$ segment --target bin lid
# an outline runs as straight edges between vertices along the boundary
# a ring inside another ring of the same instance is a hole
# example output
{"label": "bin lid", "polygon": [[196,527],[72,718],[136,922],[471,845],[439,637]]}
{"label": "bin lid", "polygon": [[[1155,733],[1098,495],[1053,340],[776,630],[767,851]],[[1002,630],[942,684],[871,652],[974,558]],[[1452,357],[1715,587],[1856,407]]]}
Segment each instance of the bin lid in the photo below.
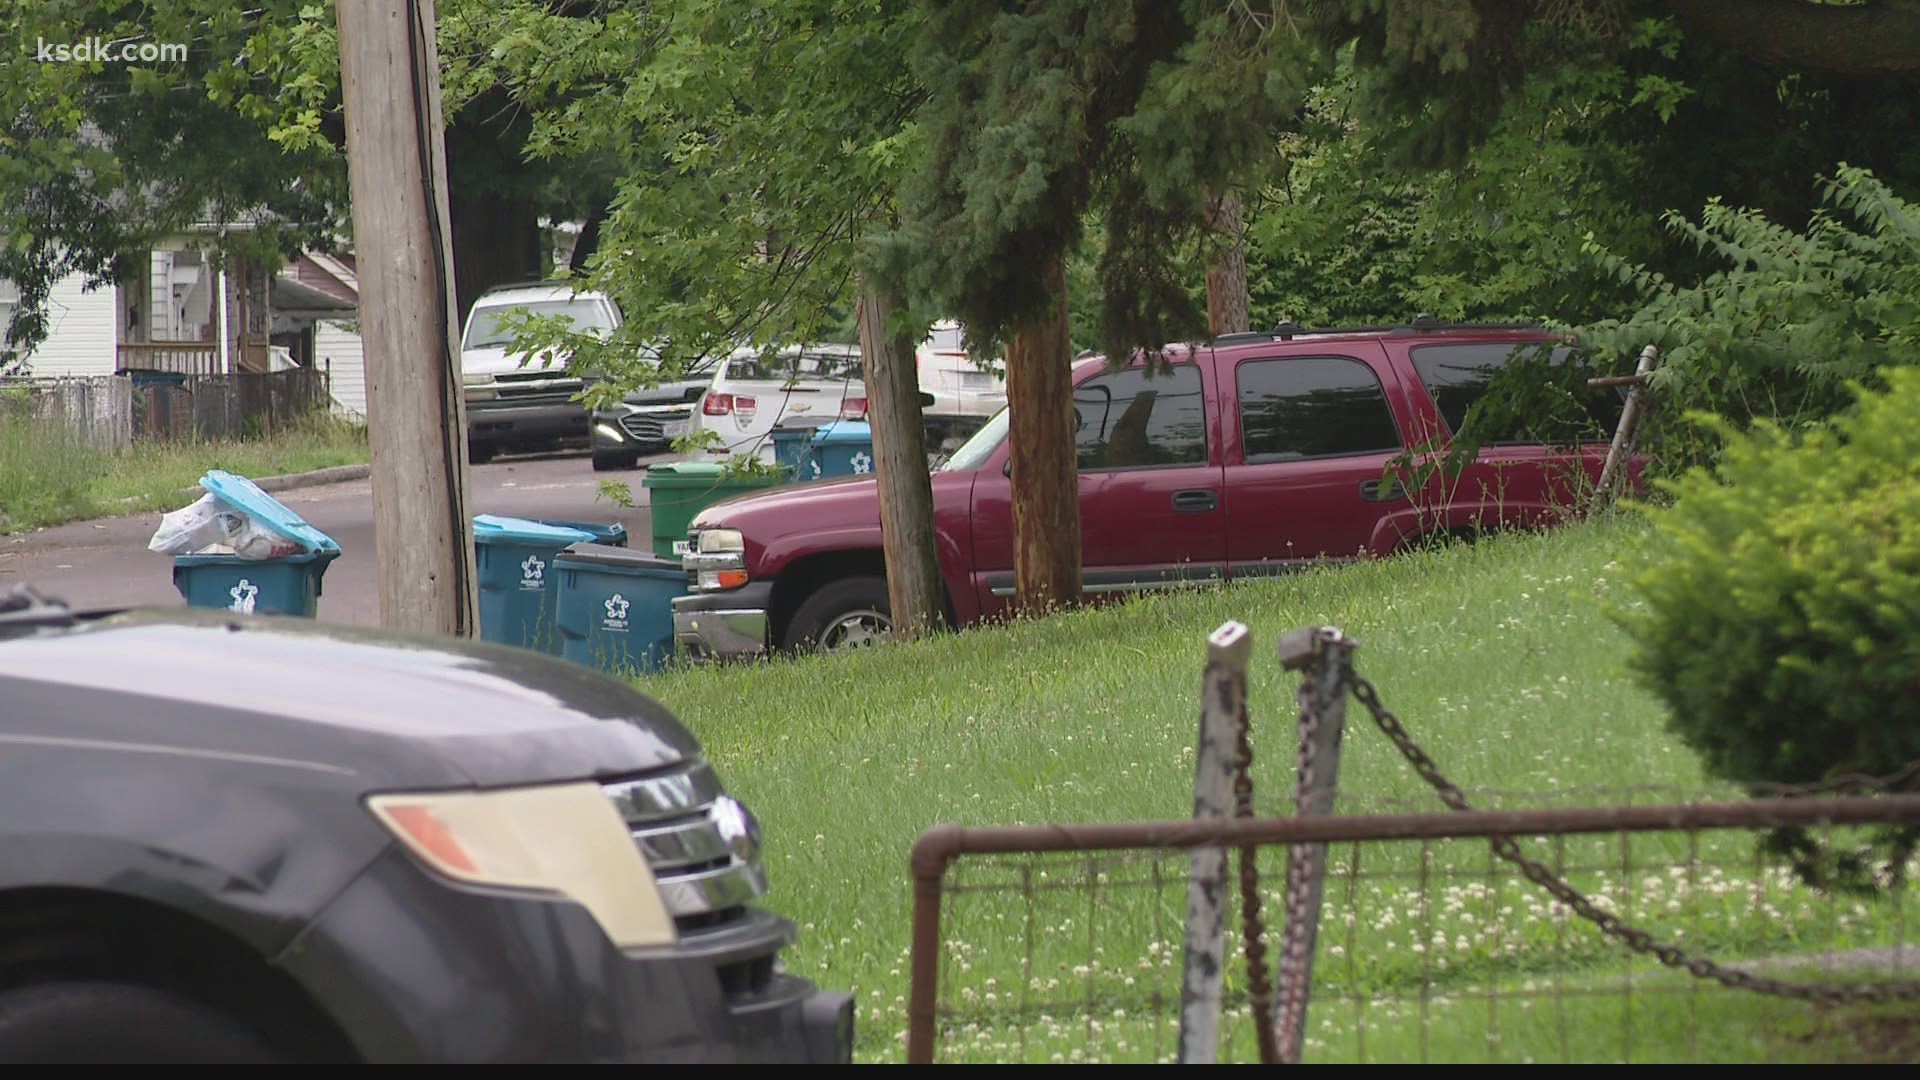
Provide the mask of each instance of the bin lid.
{"label": "bin lid", "polygon": [[718,462],[687,462],[683,461],[651,465],[647,468],[645,479],[650,479],[657,475],[669,477],[677,477],[707,479],[717,477],[726,470],[725,464]]}
{"label": "bin lid", "polygon": [[247,514],[261,525],[303,546],[310,552],[340,552],[339,545],[333,539],[304,521],[299,515],[261,489],[252,480],[221,470],[209,470],[200,480],[201,487],[227,504]]}
{"label": "bin lid", "polygon": [[547,543],[559,546],[596,539],[593,534],[584,530],[553,525],[534,520],[487,514],[474,517],[474,534],[477,542],[512,542]]}
{"label": "bin lid", "polygon": [[589,542],[573,544],[558,554],[555,560],[556,569],[561,565],[589,564],[599,569],[635,572],[657,571],[679,578],[686,577],[686,569],[676,560],[633,549]]}
{"label": "bin lid", "polygon": [[840,420],[820,428],[813,436],[812,441],[819,445],[828,445],[858,443],[864,444],[872,442],[871,426],[866,421]]}

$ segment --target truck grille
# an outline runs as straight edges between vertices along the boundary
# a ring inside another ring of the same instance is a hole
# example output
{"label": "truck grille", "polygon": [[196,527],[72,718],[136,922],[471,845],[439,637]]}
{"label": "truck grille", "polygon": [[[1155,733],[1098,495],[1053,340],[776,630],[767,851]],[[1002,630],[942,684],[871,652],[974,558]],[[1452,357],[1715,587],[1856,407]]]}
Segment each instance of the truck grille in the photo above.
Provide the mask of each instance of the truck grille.
{"label": "truck grille", "polygon": [[611,782],[603,785],[653,871],[667,908],[683,931],[699,930],[728,921],[768,888],[761,862],[759,826],[744,806],[724,794],[712,766],[703,762],[659,774]]}

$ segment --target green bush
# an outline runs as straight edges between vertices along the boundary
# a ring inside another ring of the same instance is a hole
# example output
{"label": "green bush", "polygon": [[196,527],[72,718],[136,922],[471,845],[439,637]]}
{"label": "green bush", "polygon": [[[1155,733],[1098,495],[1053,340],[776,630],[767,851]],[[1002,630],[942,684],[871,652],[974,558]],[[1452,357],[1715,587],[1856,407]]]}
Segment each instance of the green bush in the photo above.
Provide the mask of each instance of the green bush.
{"label": "green bush", "polygon": [[[1887,776],[1920,759],[1920,423],[1920,370],[1886,370],[1884,392],[1857,390],[1857,408],[1796,438],[1769,422],[1741,434],[1722,420],[1704,420],[1725,439],[1721,462],[1663,484],[1675,498],[1671,508],[1655,512],[1656,559],[1634,581],[1644,607],[1618,616],[1635,641],[1634,671],[1669,706],[1671,729],[1700,754],[1709,772],[1735,782],[1820,783],[1851,775]],[[1807,855],[1814,850],[1805,837],[1782,834],[1774,843]],[[1899,845],[1911,851],[1912,830]]]}

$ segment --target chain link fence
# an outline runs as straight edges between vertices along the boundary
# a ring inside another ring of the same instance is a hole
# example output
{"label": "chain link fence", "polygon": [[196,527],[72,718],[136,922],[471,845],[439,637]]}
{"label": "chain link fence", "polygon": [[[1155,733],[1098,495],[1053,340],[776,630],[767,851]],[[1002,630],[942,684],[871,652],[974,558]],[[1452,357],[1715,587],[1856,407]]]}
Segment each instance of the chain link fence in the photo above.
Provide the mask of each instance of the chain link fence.
{"label": "chain link fence", "polygon": [[[1233,657],[1217,649],[1209,673],[1194,821],[931,830],[918,844],[908,1060],[969,1062],[1418,1061],[1490,1062],[1908,1060],[1920,1055],[1920,951],[1908,936],[1908,893],[1917,862],[1910,847],[1876,845],[1889,830],[1920,830],[1919,769],[1808,788],[1678,790],[1652,787],[1468,794],[1453,784],[1351,665],[1351,643],[1327,634],[1295,642],[1290,664],[1304,673],[1294,815],[1254,817],[1252,757],[1245,743],[1244,646],[1236,698]],[[1352,694],[1432,791],[1388,800],[1335,797],[1342,705]],[[1800,829],[1829,853],[1858,855],[1865,877],[1817,884],[1769,839],[1782,829]],[[1207,789],[1207,713],[1233,722],[1231,801]]]}

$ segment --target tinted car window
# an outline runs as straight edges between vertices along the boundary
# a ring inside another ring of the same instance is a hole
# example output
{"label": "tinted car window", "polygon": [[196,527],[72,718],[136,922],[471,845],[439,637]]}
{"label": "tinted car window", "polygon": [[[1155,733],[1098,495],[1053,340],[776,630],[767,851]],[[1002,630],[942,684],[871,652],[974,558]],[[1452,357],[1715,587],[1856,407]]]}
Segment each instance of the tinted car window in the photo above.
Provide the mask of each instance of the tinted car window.
{"label": "tinted car window", "polygon": [[1305,357],[1241,362],[1235,370],[1245,460],[1249,464],[1307,458],[1377,453],[1400,449],[1401,438],[1378,378],[1367,364],[1345,357]]}
{"label": "tinted car window", "polygon": [[[1459,433],[1472,406],[1485,396],[1495,374],[1517,359],[1536,364],[1544,357],[1539,343],[1464,343],[1415,346],[1411,351],[1413,364],[1451,432]],[[1490,429],[1481,433],[1481,442],[1489,444],[1607,439],[1617,424],[1624,397],[1617,389],[1588,389],[1576,372],[1571,402],[1562,395],[1549,395],[1522,416],[1504,416]],[[1574,355],[1568,347],[1560,345],[1544,356],[1549,366],[1562,367]]]}
{"label": "tinted car window", "polygon": [[861,359],[857,353],[851,356],[839,353],[787,352],[773,357],[745,356],[733,359],[729,365],[729,376],[733,379],[755,381],[786,381],[795,378],[812,381],[861,381],[863,377]]}
{"label": "tinted car window", "polygon": [[1074,388],[1079,468],[1086,470],[1206,463],[1205,410],[1200,373],[1190,362],[1150,377],[1143,368],[1100,375]]}

